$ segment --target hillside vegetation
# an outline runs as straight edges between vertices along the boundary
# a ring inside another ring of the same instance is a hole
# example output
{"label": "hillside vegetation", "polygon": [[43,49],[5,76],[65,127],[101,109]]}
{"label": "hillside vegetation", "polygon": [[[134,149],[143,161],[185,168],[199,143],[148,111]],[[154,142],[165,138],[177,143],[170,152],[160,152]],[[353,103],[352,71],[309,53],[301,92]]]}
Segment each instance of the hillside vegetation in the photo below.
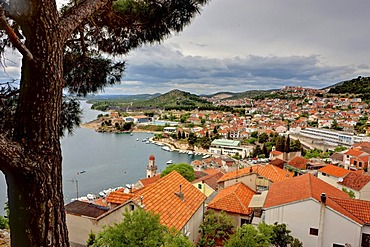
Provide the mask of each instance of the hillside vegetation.
{"label": "hillside vegetation", "polygon": [[364,77],[358,76],[360,77],[347,81],[345,81],[341,84],[334,87],[330,89],[328,93],[331,94],[353,94],[357,97],[361,98],[365,100],[370,100],[370,77]]}

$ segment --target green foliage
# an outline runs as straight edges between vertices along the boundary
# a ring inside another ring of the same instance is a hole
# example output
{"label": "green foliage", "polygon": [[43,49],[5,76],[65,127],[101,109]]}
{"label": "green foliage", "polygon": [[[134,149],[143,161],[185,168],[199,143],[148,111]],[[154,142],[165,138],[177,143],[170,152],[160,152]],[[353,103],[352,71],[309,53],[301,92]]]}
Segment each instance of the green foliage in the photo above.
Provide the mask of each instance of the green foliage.
{"label": "green foliage", "polygon": [[358,94],[358,98],[359,97],[366,100],[366,99],[370,99],[370,77],[364,77],[358,76],[360,77],[347,81],[345,81],[339,85],[336,86],[330,89],[329,92],[331,94],[346,94],[344,93]]}
{"label": "green foliage", "polygon": [[247,224],[242,225],[242,226],[237,228],[236,233],[230,237],[230,240],[223,247],[238,247],[242,246],[255,247],[268,247],[272,246],[281,247],[293,246],[300,247],[301,242],[290,235],[290,230],[287,229],[285,224],[280,224],[268,225],[262,221],[256,228],[254,226]]}
{"label": "green foliage", "polygon": [[9,224],[8,219],[1,215],[0,216],[0,229],[9,229]]}
{"label": "green foliage", "polygon": [[91,230],[88,236],[87,243],[87,247],[89,247],[93,246],[96,240],[96,236]]}
{"label": "green foliage", "polygon": [[194,246],[192,242],[185,236],[181,234],[175,229],[171,229],[165,234],[164,238],[164,242],[165,242],[163,247],[192,247]]}
{"label": "green foliage", "polygon": [[255,247],[269,247],[271,242],[272,227],[265,224],[266,223],[260,223],[265,225],[261,227],[259,226],[257,229],[253,226],[249,224],[243,224],[241,227],[237,228],[236,232],[224,246],[225,247],[238,247],[242,246]]}
{"label": "green foliage", "polygon": [[0,229],[9,229],[9,219],[8,221],[10,212],[9,209],[8,202],[6,202],[5,205],[4,209],[6,213],[7,216],[5,217],[0,215]]}
{"label": "green foliage", "polygon": [[273,244],[278,247],[287,247],[288,245],[288,244],[292,243],[294,239],[290,234],[291,231],[286,228],[286,224],[278,224],[276,221],[273,226],[273,233],[272,244]]}
{"label": "green foliage", "polygon": [[121,223],[117,223],[112,226],[106,227],[103,231],[98,233],[95,242],[92,246],[97,247],[106,247],[123,246],[132,247],[141,246],[145,247],[160,246],[164,244],[163,234],[165,230],[164,226],[160,225],[159,220],[159,215],[155,215],[149,212],[149,214],[143,210],[139,209],[134,211],[131,213],[127,211],[123,215],[124,219]]}
{"label": "green foliage", "polygon": [[307,150],[304,155],[305,158],[307,159],[316,158],[320,158],[324,159],[329,157],[331,154],[331,152],[330,151],[324,152],[323,150],[316,148],[308,150]]}
{"label": "green foliage", "polygon": [[203,223],[200,226],[199,232],[201,233],[201,237],[197,245],[199,247],[209,247],[216,246],[216,242],[222,242],[228,239],[230,235],[233,231],[233,218],[229,216],[223,211],[219,212],[215,212],[214,210],[208,210],[205,215]]}
{"label": "green foliage", "polygon": [[348,149],[347,147],[342,146],[338,146],[334,148],[334,152],[341,152]]}
{"label": "green foliage", "polygon": [[112,226],[107,227],[96,236],[92,233],[89,233],[88,246],[97,247],[118,247],[122,246],[129,247],[135,247],[139,246],[146,247],[170,247],[181,246],[188,247],[192,246],[191,242],[185,237],[175,230],[169,230],[164,226],[160,224],[159,215],[154,214],[141,209],[138,209],[132,212],[126,211],[123,215],[124,220],[120,223],[117,223]]}
{"label": "green foliage", "polygon": [[258,139],[258,132],[257,131],[253,131],[250,136],[254,138]]}
{"label": "green foliage", "polygon": [[347,188],[342,188],[342,192],[343,191],[348,194],[350,198],[355,198],[355,192],[351,190],[345,189]]}
{"label": "green foliage", "polygon": [[179,173],[186,179],[190,182],[191,182],[194,180],[195,180],[194,170],[192,166],[186,163],[181,163],[177,164],[172,164],[168,166],[167,166],[165,170],[161,172],[161,177],[163,177],[175,170]]}
{"label": "green foliage", "polygon": [[261,143],[265,143],[269,138],[267,134],[265,133],[261,133],[258,137],[258,142]]}

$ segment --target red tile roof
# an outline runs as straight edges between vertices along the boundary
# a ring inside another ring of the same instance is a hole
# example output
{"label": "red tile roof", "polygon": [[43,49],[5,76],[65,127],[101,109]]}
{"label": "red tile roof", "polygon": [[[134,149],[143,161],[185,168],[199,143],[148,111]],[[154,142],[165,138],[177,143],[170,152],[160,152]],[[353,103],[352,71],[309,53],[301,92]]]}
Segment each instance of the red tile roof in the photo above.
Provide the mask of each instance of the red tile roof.
{"label": "red tile roof", "polygon": [[331,201],[332,201],[342,208],[348,212],[346,215],[361,224],[370,224],[370,201],[369,201],[347,198],[346,199],[342,198],[329,197]]}
{"label": "red tile roof", "polygon": [[317,178],[311,174],[306,174],[301,176],[295,177],[291,179],[275,183],[272,184],[268,192],[264,206],[266,208],[277,206],[289,203],[303,200],[313,198],[320,201],[321,193],[326,193],[327,196],[332,196],[342,198],[349,198],[348,194]]}
{"label": "red tile roof", "polygon": [[154,183],[160,179],[160,174],[158,174],[149,178],[142,179],[140,180],[142,184],[144,187]]}
{"label": "red tile roof", "polygon": [[355,157],[365,154],[367,153],[364,153],[362,150],[361,152],[358,148],[352,148],[354,149],[350,149],[346,152],[344,154],[352,156],[357,156]]}
{"label": "red tile roof", "polygon": [[257,165],[240,169],[233,171],[227,173],[222,176],[218,182],[221,182],[237,178],[248,175],[253,173],[255,174],[256,173],[261,176],[273,182],[275,182],[287,179],[293,177],[293,173],[290,172],[269,164],[270,165]]}
{"label": "red tile roof", "polygon": [[351,171],[348,170],[331,164],[328,165],[324,167],[319,169],[318,171],[338,178],[341,177],[343,177],[350,173]]}
{"label": "red tile roof", "polygon": [[252,213],[253,209],[248,207],[253,195],[258,194],[247,186],[244,183],[240,182],[224,189],[222,189],[208,205],[207,207],[211,209],[224,211],[237,214],[248,215]]}
{"label": "red tile roof", "polygon": [[370,177],[366,175],[361,174],[357,172],[351,172],[346,176],[344,177],[342,182],[340,182],[338,183],[349,188],[359,191],[366,185],[370,182]]}
{"label": "red tile roof", "polygon": [[[152,211],[156,214],[160,214],[160,223],[170,228],[173,227],[180,231],[194,214],[206,199],[206,196],[195,187],[177,172],[174,171],[160,179],[155,183],[136,192],[133,201],[140,205],[144,205],[144,209],[147,211]],[[176,194],[180,191],[180,185],[183,196],[183,200]]]}
{"label": "red tile roof", "polygon": [[301,170],[305,170],[307,168],[307,164],[309,161],[308,159],[298,156],[295,157],[288,162],[288,166],[289,165]]}
{"label": "red tile roof", "polygon": [[122,204],[126,202],[131,199],[134,195],[131,193],[125,193],[123,189],[121,189],[114,191],[110,192],[108,196],[106,198],[106,202],[109,203],[118,204]]}
{"label": "red tile roof", "polygon": [[218,181],[223,175],[223,173],[219,171],[216,173],[210,174],[199,178],[192,182],[192,184],[199,183],[197,182],[202,182],[202,181],[212,188],[214,190],[216,190],[218,187]]}

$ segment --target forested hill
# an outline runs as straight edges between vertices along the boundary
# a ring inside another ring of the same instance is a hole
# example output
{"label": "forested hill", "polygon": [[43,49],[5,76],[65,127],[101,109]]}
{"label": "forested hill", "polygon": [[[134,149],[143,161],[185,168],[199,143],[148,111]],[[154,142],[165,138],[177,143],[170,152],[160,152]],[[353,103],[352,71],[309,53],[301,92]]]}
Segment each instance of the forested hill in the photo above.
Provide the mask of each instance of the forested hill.
{"label": "forested hill", "polygon": [[330,89],[328,93],[335,94],[355,94],[360,98],[369,100],[370,98],[370,77],[364,77],[358,76],[360,77],[347,81],[345,81],[341,84],[334,87]]}
{"label": "forested hill", "polygon": [[153,106],[160,107],[164,107],[168,108],[175,107],[190,107],[205,106],[210,104],[209,102],[194,94],[193,94],[175,89],[168,92],[164,94],[149,100],[145,101],[146,104],[149,104]]}

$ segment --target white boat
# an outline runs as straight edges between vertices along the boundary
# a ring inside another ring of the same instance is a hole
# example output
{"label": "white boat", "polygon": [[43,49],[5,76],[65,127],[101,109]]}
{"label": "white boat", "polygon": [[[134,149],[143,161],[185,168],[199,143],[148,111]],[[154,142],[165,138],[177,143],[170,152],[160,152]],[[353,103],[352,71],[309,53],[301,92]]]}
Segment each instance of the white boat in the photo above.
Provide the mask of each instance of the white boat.
{"label": "white boat", "polygon": [[170,151],[170,148],[167,146],[163,146],[162,149],[166,151]]}
{"label": "white boat", "polygon": [[87,196],[86,196],[88,200],[92,200],[96,199],[96,196],[93,194],[87,194]]}
{"label": "white boat", "polygon": [[139,141],[139,138],[137,138],[136,141]]}
{"label": "white boat", "polygon": [[208,155],[204,155],[202,158],[202,159],[206,159],[210,157],[210,155],[206,154]]}
{"label": "white boat", "polygon": [[133,136],[133,133],[130,133],[130,136]]}
{"label": "white boat", "polygon": [[149,142],[147,139],[146,144],[150,144],[150,140]]}
{"label": "white boat", "polygon": [[173,164],[173,161],[171,160],[169,160],[165,163],[168,165]]}
{"label": "white boat", "polygon": [[194,152],[193,151],[189,151],[188,154],[190,155],[194,155]]}

